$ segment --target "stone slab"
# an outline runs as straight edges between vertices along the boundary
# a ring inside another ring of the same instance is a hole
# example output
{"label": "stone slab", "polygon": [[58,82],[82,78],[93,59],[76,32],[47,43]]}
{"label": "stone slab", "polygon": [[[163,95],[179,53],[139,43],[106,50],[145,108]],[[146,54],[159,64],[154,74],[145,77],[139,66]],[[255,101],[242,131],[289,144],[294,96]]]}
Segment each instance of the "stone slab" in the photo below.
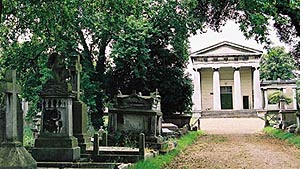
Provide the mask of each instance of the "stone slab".
{"label": "stone slab", "polygon": [[37,161],[48,161],[53,162],[51,161],[62,162],[75,161],[80,159],[80,147],[75,147],[73,148],[33,148],[32,151],[32,155],[35,159]]}

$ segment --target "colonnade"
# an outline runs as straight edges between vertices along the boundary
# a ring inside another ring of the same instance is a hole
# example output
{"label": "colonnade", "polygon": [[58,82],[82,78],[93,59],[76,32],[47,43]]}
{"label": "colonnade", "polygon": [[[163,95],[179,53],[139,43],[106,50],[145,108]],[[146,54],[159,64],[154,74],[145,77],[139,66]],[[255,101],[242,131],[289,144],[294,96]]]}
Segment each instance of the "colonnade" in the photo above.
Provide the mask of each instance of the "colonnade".
{"label": "colonnade", "polygon": [[[236,110],[242,110],[243,108],[243,99],[241,87],[241,67],[237,66],[231,68],[233,68],[233,86],[234,84],[233,91],[233,109]],[[253,78],[253,88],[252,86],[253,94],[253,108],[257,110],[262,109],[262,99],[260,83],[260,74],[259,67],[252,67],[253,75],[252,80]],[[211,110],[221,110],[221,102],[220,81],[220,67],[212,67],[213,73],[213,79],[212,83],[213,89],[212,94],[213,92],[213,109]],[[196,108],[200,108],[202,111],[203,107],[201,106],[197,106],[202,104],[201,100],[202,100],[200,75],[201,73],[201,69],[197,69],[195,74],[199,73],[198,76],[196,74],[195,82],[194,95],[196,95],[194,101],[195,106],[196,104]]]}

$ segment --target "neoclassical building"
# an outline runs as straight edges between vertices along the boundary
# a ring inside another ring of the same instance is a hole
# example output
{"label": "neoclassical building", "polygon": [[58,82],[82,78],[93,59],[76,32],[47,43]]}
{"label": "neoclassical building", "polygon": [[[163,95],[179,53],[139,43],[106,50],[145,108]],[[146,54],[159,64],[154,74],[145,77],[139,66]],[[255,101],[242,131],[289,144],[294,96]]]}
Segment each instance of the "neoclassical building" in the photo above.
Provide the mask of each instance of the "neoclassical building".
{"label": "neoclassical building", "polygon": [[224,41],[202,49],[191,54],[191,59],[194,71],[193,75],[194,87],[193,103],[194,101],[193,111],[199,112],[204,111],[231,110],[243,110],[247,109],[256,110],[261,110],[263,100],[261,92],[260,83],[259,63],[262,53],[262,51],[230,42]]}

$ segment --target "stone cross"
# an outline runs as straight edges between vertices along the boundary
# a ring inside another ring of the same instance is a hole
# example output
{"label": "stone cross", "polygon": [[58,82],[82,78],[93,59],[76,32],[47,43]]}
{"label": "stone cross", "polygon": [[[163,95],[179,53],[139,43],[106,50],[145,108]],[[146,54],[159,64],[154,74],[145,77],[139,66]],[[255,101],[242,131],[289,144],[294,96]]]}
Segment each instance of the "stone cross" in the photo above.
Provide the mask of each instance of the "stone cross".
{"label": "stone cross", "polygon": [[81,76],[80,75],[82,71],[82,66],[80,62],[80,57],[78,54],[77,60],[75,65],[76,69],[77,79],[77,100],[80,100],[80,82],[81,78],[80,80]]}
{"label": "stone cross", "polygon": [[17,107],[18,101],[18,96],[17,96],[20,90],[20,86],[16,84],[16,70],[10,70],[6,72],[6,74],[5,78],[6,82],[2,83],[1,82],[0,91],[1,92],[5,93],[6,97],[6,121],[5,132],[6,140],[10,142],[18,141],[17,140],[18,136],[17,125],[17,119],[18,105]]}

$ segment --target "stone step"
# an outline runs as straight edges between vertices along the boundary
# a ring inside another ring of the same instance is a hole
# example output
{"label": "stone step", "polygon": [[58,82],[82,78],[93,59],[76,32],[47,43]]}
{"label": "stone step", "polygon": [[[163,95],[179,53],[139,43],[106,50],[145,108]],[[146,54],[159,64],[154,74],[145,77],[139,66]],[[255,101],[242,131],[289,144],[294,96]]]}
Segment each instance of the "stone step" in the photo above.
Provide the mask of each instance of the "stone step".
{"label": "stone step", "polygon": [[138,161],[143,159],[143,156],[137,155],[128,155],[118,154],[120,155],[116,154],[101,154],[97,155],[93,155],[92,157],[92,160],[95,162],[110,162],[127,163],[134,163]]}
{"label": "stone step", "polygon": [[121,165],[120,163],[109,163],[91,162],[37,162],[37,167],[38,169],[41,168],[45,169],[46,168],[87,168],[85,169],[90,168],[107,169],[114,169]]}
{"label": "stone step", "polygon": [[223,110],[219,111],[202,111],[201,116],[203,118],[251,118],[258,117],[257,112],[254,110]]}
{"label": "stone step", "polygon": [[[120,155],[118,154],[131,155],[137,155],[139,154],[139,150],[138,148],[122,147],[113,147],[115,146],[110,147],[100,146],[99,149],[99,154],[115,154]],[[89,147],[86,152],[86,154],[93,154],[93,148],[91,147]]]}

